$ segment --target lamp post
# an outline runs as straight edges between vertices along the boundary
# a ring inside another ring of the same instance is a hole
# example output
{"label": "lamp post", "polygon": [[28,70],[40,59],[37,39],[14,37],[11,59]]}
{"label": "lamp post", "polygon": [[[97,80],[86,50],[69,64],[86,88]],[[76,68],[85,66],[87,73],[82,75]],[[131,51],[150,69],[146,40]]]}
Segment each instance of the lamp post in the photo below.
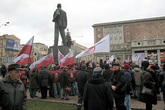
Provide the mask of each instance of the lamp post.
{"label": "lamp post", "polygon": [[5,22],[5,23],[0,25],[0,29],[2,26],[7,26],[10,22]]}

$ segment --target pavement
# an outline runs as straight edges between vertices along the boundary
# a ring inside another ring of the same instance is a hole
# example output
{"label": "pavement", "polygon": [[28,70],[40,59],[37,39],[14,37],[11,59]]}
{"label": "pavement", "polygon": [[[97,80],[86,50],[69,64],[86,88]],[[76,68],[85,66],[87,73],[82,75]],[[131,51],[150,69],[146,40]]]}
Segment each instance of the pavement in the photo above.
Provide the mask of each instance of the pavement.
{"label": "pavement", "polygon": [[[57,99],[50,97],[49,98],[49,94],[47,98],[48,99],[41,99],[41,94],[42,93],[38,92],[37,93],[38,98],[36,99],[31,99],[30,97],[29,90],[27,90],[27,99],[30,100],[46,101],[48,102],[59,103],[74,104],[76,105],[77,103],[78,98],[77,94],[76,96],[68,96],[69,100],[61,100],[61,98],[55,98]],[[134,110],[145,110],[145,103],[143,103],[139,101],[136,99],[131,98],[131,109]],[[153,109],[151,110],[163,110],[165,109],[165,105],[163,99],[163,95],[161,91],[159,98],[160,96],[160,100],[158,102],[157,100],[157,105],[153,105]],[[2,78],[0,75],[0,79]],[[114,106],[115,108],[115,105]]]}
{"label": "pavement", "polygon": [[[38,98],[36,99],[31,99],[30,96],[28,89],[27,91],[27,99],[32,100],[46,101],[48,102],[59,103],[74,104],[76,105],[77,103],[78,98],[77,94],[76,96],[68,96],[69,100],[61,100],[61,98],[56,98],[56,99],[51,97],[47,97],[47,99],[41,99],[41,93],[37,92],[37,94]],[[131,109],[134,110],[145,110],[145,103],[143,103],[137,100],[138,99],[133,99],[132,97],[131,102]],[[157,105],[153,105],[153,109],[151,110],[163,110],[165,109],[165,105],[163,99],[162,100],[163,96],[162,91],[160,95],[161,99],[160,102],[159,100]],[[115,108],[115,105],[114,106]]]}

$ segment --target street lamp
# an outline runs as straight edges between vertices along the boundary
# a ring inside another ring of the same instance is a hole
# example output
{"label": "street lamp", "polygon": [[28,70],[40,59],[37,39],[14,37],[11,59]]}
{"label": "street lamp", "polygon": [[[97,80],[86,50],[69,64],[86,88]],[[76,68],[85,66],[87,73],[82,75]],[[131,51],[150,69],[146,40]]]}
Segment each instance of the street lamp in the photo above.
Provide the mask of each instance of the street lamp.
{"label": "street lamp", "polygon": [[1,25],[0,24],[0,29],[2,26],[6,26],[11,22],[7,22]]}

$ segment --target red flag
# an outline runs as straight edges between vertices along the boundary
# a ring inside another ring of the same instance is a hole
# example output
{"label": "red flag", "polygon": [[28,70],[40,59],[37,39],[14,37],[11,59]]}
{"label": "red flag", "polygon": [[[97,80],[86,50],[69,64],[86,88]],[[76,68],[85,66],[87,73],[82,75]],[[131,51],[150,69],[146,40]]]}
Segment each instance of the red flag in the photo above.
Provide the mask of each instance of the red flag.
{"label": "red flag", "polygon": [[129,63],[129,61],[131,61],[130,57],[126,58],[124,61],[125,63]]}
{"label": "red flag", "polygon": [[58,62],[60,66],[61,61],[64,57],[64,56],[59,50],[58,48]]}
{"label": "red flag", "polygon": [[70,51],[61,61],[60,67],[69,65],[74,63],[74,60],[73,51]]}
{"label": "red flag", "polygon": [[30,57],[29,57],[31,53],[32,46],[34,38],[34,35],[24,46],[20,52],[16,57],[14,60],[14,62],[18,64],[23,65],[30,63],[32,63]]}
{"label": "red flag", "polygon": [[40,66],[41,66],[45,67],[46,65],[51,64],[54,62],[53,56],[53,52],[52,52],[46,56],[43,57],[37,61],[31,64],[29,68],[32,69],[35,67],[37,67],[39,70]]}

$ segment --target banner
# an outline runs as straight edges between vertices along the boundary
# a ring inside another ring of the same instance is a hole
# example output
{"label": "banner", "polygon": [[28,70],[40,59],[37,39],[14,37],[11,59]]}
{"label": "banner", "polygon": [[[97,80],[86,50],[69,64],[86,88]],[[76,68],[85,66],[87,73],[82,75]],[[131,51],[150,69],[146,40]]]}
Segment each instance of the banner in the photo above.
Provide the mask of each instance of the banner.
{"label": "banner", "polygon": [[99,41],[93,46],[85,50],[76,56],[76,58],[78,58],[89,55],[95,53],[110,52],[110,42],[109,35],[106,36]]}

